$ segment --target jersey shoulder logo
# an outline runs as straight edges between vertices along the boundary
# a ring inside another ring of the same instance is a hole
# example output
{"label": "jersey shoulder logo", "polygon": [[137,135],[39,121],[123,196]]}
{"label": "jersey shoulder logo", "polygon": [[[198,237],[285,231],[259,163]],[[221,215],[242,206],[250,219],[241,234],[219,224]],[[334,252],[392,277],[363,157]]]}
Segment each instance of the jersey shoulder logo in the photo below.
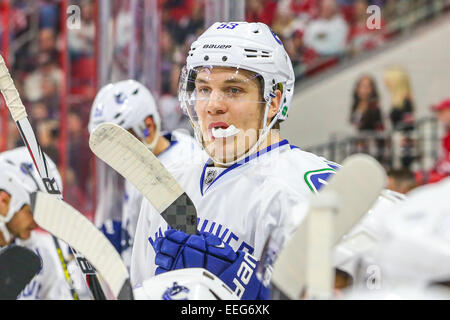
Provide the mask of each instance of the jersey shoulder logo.
{"label": "jersey shoulder logo", "polygon": [[336,172],[334,169],[330,168],[326,168],[322,169],[305,172],[304,179],[306,183],[311,190],[311,191],[315,193],[319,191],[323,186],[327,184],[328,179]]}

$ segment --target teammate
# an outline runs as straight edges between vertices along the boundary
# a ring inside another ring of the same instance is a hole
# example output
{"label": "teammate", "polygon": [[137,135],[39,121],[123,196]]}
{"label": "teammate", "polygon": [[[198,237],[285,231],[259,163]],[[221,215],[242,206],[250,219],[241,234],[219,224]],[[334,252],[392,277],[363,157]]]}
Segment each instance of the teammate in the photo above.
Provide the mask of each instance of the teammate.
{"label": "teammate", "polygon": [[[162,134],[160,118],[154,98],[148,89],[137,81],[129,79],[106,85],[99,91],[92,106],[88,128],[90,133],[99,125],[105,122],[112,122],[129,131],[146,145],[165,166],[169,166],[171,162],[184,157],[200,149],[194,139],[189,135],[180,130]],[[122,217],[116,221],[107,221],[100,227],[123,257],[125,263],[129,268],[131,256],[131,250],[141,203],[143,196],[129,182],[125,181],[125,193],[122,210]]]}
{"label": "teammate", "polygon": [[[30,206],[30,193],[44,188],[26,147],[21,147],[0,153],[0,167],[2,172],[7,172],[12,176],[18,187],[16,193],[21,195],[16,197],[20,202],[11,208],[12,216],[6,225],[10,237],[10,241],[33,250],[42,260],[42,268],[20,294],[18,300],[39,300],[46,299],[69,300],[74,298],[64,274],[54,241],[57,241],[63,255],[74,288],[79,299],[89,299],[89,293],[83,282],[83,277],[74,260],[70,260],[69,247],[63,242],[53,238],[50,234],[38,228],[33,218]],[[54,162],[47,156],[48,168],[61,191],[61,179]]]}
{"label": "teammate", "polygon": [[363,269],[371,270],[365,284],[347,292],[344,298],[351,299],[450,299],[450,203],[446,198],[450,192],[450,178],[446,178],[436,183],[418,187],[407,194],[407,199],[397,204],[379,217],[379,225],[384,226],[384,233],[376,249],[370,256],[370,260],[363,259],[361,262]]}
{"label": "teammate", "polygon": [[327,178],[334,173],[334,169],[323,159],[299,149],[281,137],[279,129],[282,121],[286,120],[292,99],[295,80],[291,62],[280,40],[267,25],[261,23],[232,22],[212,24],[192,45],[180,78],[179,97],[183,109],[189,117],[197,139],[208,155],[201,164],[191,159],[184,159],[168,168],[192,200],[197,210],[198,218],[198,235],[190,235],[171,229],[149,202],[143,200],[133,248],[131,268],[131,282],[136,286],[151,277],[170,270],[197,267],[204,268],[216,275],[232,289],[240,299],[258,299],[267,297],[254,272],[268,236],[275,228],[282,227],[289,235],[302,220],[303,216],[293,211],[293,207],[319,189]]}
{"label": "teammate", "polygon": [[[36,226],[32,218],[30,220],[29,209],[29,205],[30,201],[29,196],[24,187],[17,177],[13,172],[10,167],[0,163],[0,246],[5,246],[11,243],[14,239],[15,234],[20,236],[20,234],[24,237],[29,236],[30,230],[36,227]],[[18,224],[17,222],[24,219],[26,223],[22,223],[20,230],[17,227],[14,235],[8,226],[12,224],[14,226]]]}

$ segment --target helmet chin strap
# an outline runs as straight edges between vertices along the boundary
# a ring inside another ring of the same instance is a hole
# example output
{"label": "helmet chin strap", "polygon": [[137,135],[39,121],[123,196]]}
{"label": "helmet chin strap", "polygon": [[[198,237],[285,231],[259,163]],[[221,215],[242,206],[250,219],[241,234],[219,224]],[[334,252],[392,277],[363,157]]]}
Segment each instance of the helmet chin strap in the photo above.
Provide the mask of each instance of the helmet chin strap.
{"label": "helmet chin strap", "polygon": [[160,132],[159,127],[158,125],[156,128],[154,137],[151,143],[147,143],[145,138],[143,139],[142,140],[143,144],[153,152],[156,146],[160,136]]}
{"label": "helmet chin strap", "polygon": [[0,217],[0,231],[3,235],[4,240],[8,243],[12,240],[12,236],[8,229],[6,225],[6,221],[5,217],[1,216]]}

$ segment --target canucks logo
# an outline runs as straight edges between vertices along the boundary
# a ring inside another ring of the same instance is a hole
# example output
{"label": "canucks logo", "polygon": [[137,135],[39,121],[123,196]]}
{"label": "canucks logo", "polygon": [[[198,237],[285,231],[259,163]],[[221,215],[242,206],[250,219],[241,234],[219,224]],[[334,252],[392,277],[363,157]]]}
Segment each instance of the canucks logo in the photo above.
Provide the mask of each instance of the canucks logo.
{"label": "canucks logo", "polygon": [[331,168],[327,168],[325,169],[310,171],[306,172],[304,176],[305,181],[310,189],[311,189],[314,193],[320,190],[323,186],[327,184],[327,182],[331,175],[335,174],[335,170]]}
{"label": "canucks logo", "polygon": [[115,95],[115,100],[117,104],[123,104],[125,102],[126,98],[126,97],[123,93],[119,93]]}
{"label": "canucks logo", "polygon": [[177,284],[177,282],[174,282],[172,286],[173,287],[168,288],[163,294],[163,300],[188,300],[188,296],[187,296],[190,290],[186,287]]}

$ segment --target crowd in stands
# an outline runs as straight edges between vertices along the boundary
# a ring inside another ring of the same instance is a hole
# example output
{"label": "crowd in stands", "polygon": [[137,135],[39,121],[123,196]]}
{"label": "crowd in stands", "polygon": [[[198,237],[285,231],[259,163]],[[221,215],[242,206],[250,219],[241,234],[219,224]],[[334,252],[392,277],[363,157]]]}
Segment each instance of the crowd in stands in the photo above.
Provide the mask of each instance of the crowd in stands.
{"label": "crowd in stands", "polygon": [[[62,85],[66,79],[67,91],[70,97],[64,126],[67,136],[67,166],[64,175],[69,203],[78,204],[86,200],[84,194],[89,191],[90,159],[87,125],[91,104],[96,92],[95,65],[95,0],[75,0],[68,2],[81,8],[81,28],[68,30],[67,39],[69,66],[68,77],[64,74],[61,41],[61,0],[42,0],[34,1],[16,0],[11,2],[10,20],[11,42],[21,43],[15,49],[11,62],[14,79],[44,151],[57,163],[60,159],[59,150],[61,123],[60,118]],[[336,64],[345,57],[352,57],[362,52],[375,49],[390,39],[392,35],[384,27],[395,15],[393,8],[397,1],[391,0],[245,0],[245,21],[266,23],[280,36],[292,60],[297,80],[302,80],[328,67]],[[163,121],[163,129],[173,129],[177,126],[189,128],[186,123],[182,123],[177,99],[178,77],[191,43],[205,28],[205,0],[159,0],[161,23],[160,33],[161,85],[158,102]],[[359,130],[370,130],[383,131],[386,126],[380,112],[376,86],[370,76],[364,76],[358,82],[355,89],[351,121]],[[409,130],[405,122],[412,124],[413,101],[407,97],[402,98],[393,93],[393,110],[390,116],[392,127],[402,126],[402,130]],[[378,28],[371,28],[367,21],[369,14],[367,10],[369,5],[377,5],[382,13]],[[9,139],[11,148],[21,144],[21,138],[10,122]],[[116,34],[118,41],[128,41],[130,37],[123,31]],[[128,1],[120,1],[123,6],[130,6]],[[2,5],[0,12],[3,16],[5,9]],[[392,79],[399,75],[392,72]]]}
{"label": "crowd in stands", "polygon": [[[61,91],[66,87],[68,99],[64,128],[66,132],[66,154],[67,164],[64,171],[60,170],[65,180],[65,198],[69,203],[79,207],[87,204],[85,193],[89,188],[90,152],[88,144],[88,133],[86,129],[90,106],[95,95],[94,49],[95,47],[94,0],[70,1],[81,8],[81,29],[72,29],[67,33],[68,61],[67,78],[63,68],[62,40],[61,19],[61,1],[57,0],[30,1],[11,1],[10,11],[10,43],[21,44],[9,55],[11,72],[20,95],[44,152],[58,164],[61,158],[60,152],[61,118]],[[23,144],[17,129],[10,119],[9,128],[9,149]],[[0,14],[5,15],[6,6],[2,5]]]}
{"label": "crowd in stands", "polygon": [[[412,162],[420,160],[421,155],[414,151],[417,141],[413,134],[415,127],[415,103],[408,72],[399,67],[388,67],[384,73],[384,83],[391,97],[391,103],[388,115],[384,115],[380,107],[380,99],[376,82],[373,76],[366,74],[360,76],[355,83],[353,94],[353,102],[350,108],[350,117],[349,121],[354,127],[360,138],[357,141],[356,149],[360,152],[370,153],[369,148],[369,141],[374,140],[377,147],[377,151],[373,155],[384,165],[391,176],[391,185],[401,190],[400,182],[405,181],[409,184],[413,177],[417,185],[437,182],[450,175],[450,99],[445,99],[431,106],[431,111],[435,113],[438,125],[443,127],[444,133],[439,147],[436,151],[439,155],[435,163],[430,170],[424,170],[412,171]],[[391,159],[385,157],[385,148],[392,148],[391,144],[396,135],[401,140],[401,154],[400,165],[395,167]]]}

